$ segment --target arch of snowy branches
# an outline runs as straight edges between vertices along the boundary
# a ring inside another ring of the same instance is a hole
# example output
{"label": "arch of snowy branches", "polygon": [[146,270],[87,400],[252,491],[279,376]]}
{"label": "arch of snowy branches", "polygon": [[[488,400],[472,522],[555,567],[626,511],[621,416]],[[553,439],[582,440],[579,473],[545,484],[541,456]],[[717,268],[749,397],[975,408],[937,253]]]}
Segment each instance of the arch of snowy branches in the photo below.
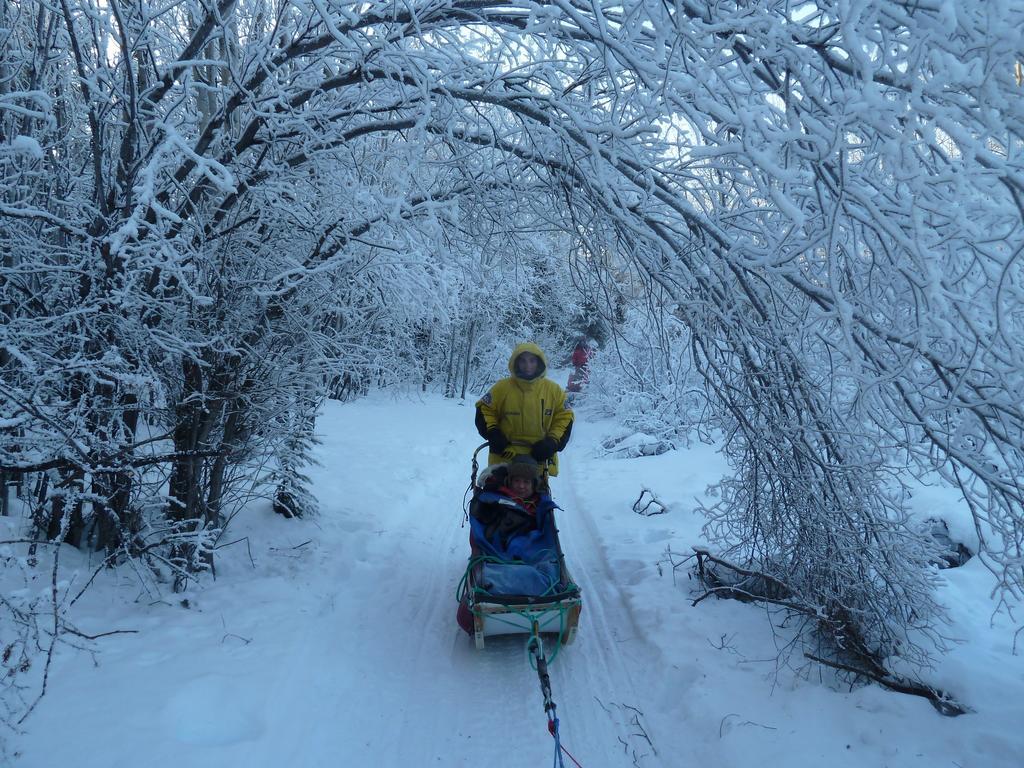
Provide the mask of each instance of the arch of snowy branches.
{"label": "arch of snowy branches", "polygon": [[0,479],[30,505],[38,538],[106,549],[111,562],[135,557],[179,584],[210,563],[215,538],[232,509],[265,486],[294,514],[312,504],[302,479],[316,403],[329,389],[416,371],[457,324],[494,325],[496,308],[527,299],[506,281],[487,278],[502,263],[574,252],[598,303],[608,305],[628,272],[648,294],[650,310],[683,327],[707,397],[706,423],[721,428],[733,473],[707,518],[717,555],[785,585],[787,600],[823,619],[808,628],[841,627],[829,640],[838,659],[900,657],[921,664],[942,640],[927,541],[907,524],[905,479],[938,474],[962,490],[999,594],[1019,600],[1024,583],[1024,370],[1022,92],[1017,61],[1024,8],[1007,2],[729,2],[426,0],[350,3],[333,0],[59,0],[0,0]]}

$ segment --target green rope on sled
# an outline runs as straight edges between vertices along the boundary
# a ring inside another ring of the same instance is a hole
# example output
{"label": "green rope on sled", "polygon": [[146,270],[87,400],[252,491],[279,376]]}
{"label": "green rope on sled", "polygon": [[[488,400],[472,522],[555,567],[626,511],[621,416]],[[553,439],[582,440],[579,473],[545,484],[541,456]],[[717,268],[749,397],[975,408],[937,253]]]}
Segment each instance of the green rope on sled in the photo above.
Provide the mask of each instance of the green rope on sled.
{"label": "green rope on sled", "polygon": [[[503,559],[495,556],[481,555],[469,559],[466,569],[456,588],[456,599],[460,602],[468,590],[468,582],[471,571],[477,564],[488,563],[500,565],[524,565],[522,561]],[[544,597],[554,594],[559,582],[554,580],[538,597]],[[538,554],[543,554],[550,552],[555,556],[551,558],[551,562],[558,562],[557,555],[554,550],[541,550]],[[489,595],[487,591],[477,587],[474,594]],[[570,581],[567,585],[567,589],[578,587]]]}
{"label": "green rope on sled", "polygon": [[[558,655],[563,644],[566,631],[566,619],[569,609],[562,604],[557,607],[539,611],[507,605],[507,613],[514,613],[531,624],[546,627],[549,622],[541,619],[547,615],[557,611],[559,624],[558,635],[559,641],[547,662],[552,663]],[[461,601],[469,592],[468,583],[472,569],[478,564],[487,563],[504,565],[513,564],[522,564],[521,561],[506,560],[495,556],[482,555],[469,559],[466,569],[456,589],[457,600]],[[489,614],[487,619],[520,628],[520,624],[503,618],[497,614]],[[490,593],[480,588],[474,588],[474,595],[488,596]],[[558,583],[554,582],[540,597],[546,596],[552,593]],[[526,651],[531,668],[536,671],[535,662],[529,653],[528,646]],[[579,588],[574,582],[567,582],[566,591]]]}
{"label": "green rope on sled", "polygon": [[[559,627],[557,635],[559,640],[556,644],[555,649],[547,659],[547,663],[552,663],[558,655],[561,649],[566,630],[566,617],[569,610],[561,605],[556,609],[547,609],[543,611],[533,611],[511,607],[508,613],[515,613],[532,624],[536,622],[538,627],[546,628],[548,621],[542,621],[542,617],[553,612],[557,612]],[[503,618],[499,615],[489,614],[487,619],[520,628],[521,625]],[[528,662],[533,670],[537,669],[535,662],[529,651],[529,643],[524,649],[528,657]]]}
{"label": "green rope on sled", "polygon": [[468,591],[468,582],[471,571],[478,564],[489,562],[495,564],[507,564],[511,562],[494,556],[481,555],[470,559],[466,569],[456,588],[456,597],[459,602]]}

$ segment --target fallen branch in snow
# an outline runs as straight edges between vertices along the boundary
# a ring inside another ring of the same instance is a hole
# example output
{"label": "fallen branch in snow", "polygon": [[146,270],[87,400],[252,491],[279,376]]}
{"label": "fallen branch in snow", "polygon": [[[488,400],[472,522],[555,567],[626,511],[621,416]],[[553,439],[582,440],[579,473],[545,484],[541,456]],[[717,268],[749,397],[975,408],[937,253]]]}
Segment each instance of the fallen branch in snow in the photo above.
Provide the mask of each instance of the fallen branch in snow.
{"label": "fallen branch in snow", "polygon": [[670,566],[672,571],[673,585],[677,585],[676,574],[677,570],[685,565],[689,562],[694,559],[694,555],[684,555],[675,552],[671,549],[671,545],[668,545],[664,553],[664,557],[655,564],[658,569],[659,576],[663,574],[662,567],[662,562],[667,562]]}
{"label": "fallen branch in snow", "polygon": [[[719,739],[723,738],[726,721],[731,717],[742,717],[737,713],[729,713],[724,716],[720,722],[719,735]],[[740,726],[745,726],[750,725],[769,730],[777,730],[775,726],[770,726],[754,722],[754,721],[747,720],[737,724]]]}
{"label": "fallen branch in snow", "polygon": [[291,547],[286,548],[280,547],[270,547],[269,550],[272,551],[279,551],[292,550],[299,549],[309,544],[314,540],[311,539]]}
{"label": "fallen branch in snow", "polygon": [[65,624],[64,627],[65,632],[89,640],[95,640],[104,637],[122,634],[138,634],[139,630],[113,630],[92,635],[87,634]]}
{"label": "fallen branch in snow", "polygon": [[250,542],[248,537],[244,537],[224,544],[218,544],[213,547],[214,551],[245,541],[247,550],[251,565],[254,570],[256,569],[254,559],[252,555]]}
{"label": "fallen branch in snow", "polygon": [[[712,588],[735,589],[738,595],[735,599],[742,599],[742,595],[750,599],[763,600],[769,598],[774,602],[792,593],[790,588],[785,584],[773,576],[739,566],[730,562],[712,555],[707,549],[699,547],[693,547],[698,563],[698,573],[703,583],[708,583],[716,580],[703,563],[709,561],[730,570],[755,582],[759,581],[763,583],[763,589],[757,594],[751,594],[744,589],[732,585],[718,584]],[[806,609],[805,605],[801,607],[802,611]]]}
{"label": "fallen branch in snow", "polygon": [[720,720],[719,735],[720,740],[723,736],[723,732],[724,726],[729,717],[737,717],[741,716],[737,713],[728,713]]}
{"label": "fallen branch in snow", "polygon": [[[643,487],[641,494],[632,506],[633,511],[643,516],[651,516],[668,513],[668,509],[661,501],[656,498],[652,491]],[[650,496],[644,504],[645,496]]]}
{"label": "fallen branch in snow", "polygon": [[804,657],[829,667],[873,680],[889,690],[925,698],[943,715],[956,716],[972,711],[956,702],[950,695],[939,689],[894,676],[879,667],[882,673],[872,670],[859,668],[831,660],[822,658],[805,652]]}
{"label": "fallen branch in snow", "polygon": [[643,717],[643,712],[636,708],[623,703],[618,706],[631,710],[634,713],[631,720],[631,724],[639,730],[639,733],[633,733],[632,736],[637,736],[643,738],[650,746],[653,753],[658,754],[649,735],[641,723],[639,718]]}
{"label": "fallen branch in snow", "polygon": [[876,682],[889,690],[927,698],[942,715],[954,716],[966,713],[969,709],[955,701],[948,693],[923,683],[903,678],[888,671],[849,617],[850,610],[840,604],[817,605],[799,600],[800,596],[779,578],[755,569],[735,564],[711,554],[706,548],[694,547],[697,574],[706,591],[692,602],[694,606],[711,596],[780,606],[790,612],[804,617],[817,628],[817,633],[830,644],[837,656],[848,661],[842,661],[804,653],[805,658],[853,675]]}
{"label": "fallen branch in snow", "polygon": [[73,605],[83,595],[100,573],[111,565],[115,560],[117,552],[109,554],[95,570],[87,582],[70,602],[69,607]]}

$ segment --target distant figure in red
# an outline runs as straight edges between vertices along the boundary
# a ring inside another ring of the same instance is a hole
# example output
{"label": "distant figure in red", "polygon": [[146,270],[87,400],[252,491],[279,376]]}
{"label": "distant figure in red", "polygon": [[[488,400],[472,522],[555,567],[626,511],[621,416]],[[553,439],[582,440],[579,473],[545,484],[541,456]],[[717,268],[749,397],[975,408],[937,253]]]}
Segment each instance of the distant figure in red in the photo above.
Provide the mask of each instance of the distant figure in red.
{"label": "distant figure in red", "polygon": [[580,392],[583,386],[587,384],[589,377],[589,362],[595,352],[593,343],[584,336],[577,343],[572,353],[571,360],[575,370],[570,374],[566,388],[568,392]]}

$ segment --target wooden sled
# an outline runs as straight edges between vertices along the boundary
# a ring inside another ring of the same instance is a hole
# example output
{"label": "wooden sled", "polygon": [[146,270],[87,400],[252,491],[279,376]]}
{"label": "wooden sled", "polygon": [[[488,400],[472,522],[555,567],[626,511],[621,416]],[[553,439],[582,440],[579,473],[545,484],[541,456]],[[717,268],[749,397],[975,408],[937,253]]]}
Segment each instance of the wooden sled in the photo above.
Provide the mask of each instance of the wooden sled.
{"label": "wooden sled", "polygon": [[[556,636],[559,645],[570,645],[576,638],[582,605],[581,595],[567,568],[554,515],[556,508],[547,490],[546,473],[542,483],[545,521],[541,526],[547,550],[554,549],[559,579],[543,595],[495,593],[483,589],[484,563],[488,561],[487,546],[493,546],[493,541],[481,548],[479,536],[487,537],[474,523],[476,503],[486,491],[483,480],[477,482],[477,455],[489,445],[484,442],[473,454],[471,482],[474,497],[467,510],[466,519],[470,521],[472,554],[460,589],[457,619],[460,627],[473,636],[476,647],[483,650],[487,636],[533,633],[535,626],[538,632]],[[490,559],[491,562],[505,563],[510,561]],[[553,560],[547,557],[544,562],[550,564]]]}
{"label": "wooden sled", "polygon": [[483,566],[478,560],[469,566],[460,600],[460,624],[469,631],[467,624],[471,616],[473,641],[478,649],[484,649],[486,637],[499,635],[532,633],[535,621],[539,632],[554,635],[561,645],[570,645],[576,638],[582,605],[581,595],[566,566],[552,512],[549,524],[553,527],[560,577],[552,592],[543,596],[491,594],[480,588]]}

